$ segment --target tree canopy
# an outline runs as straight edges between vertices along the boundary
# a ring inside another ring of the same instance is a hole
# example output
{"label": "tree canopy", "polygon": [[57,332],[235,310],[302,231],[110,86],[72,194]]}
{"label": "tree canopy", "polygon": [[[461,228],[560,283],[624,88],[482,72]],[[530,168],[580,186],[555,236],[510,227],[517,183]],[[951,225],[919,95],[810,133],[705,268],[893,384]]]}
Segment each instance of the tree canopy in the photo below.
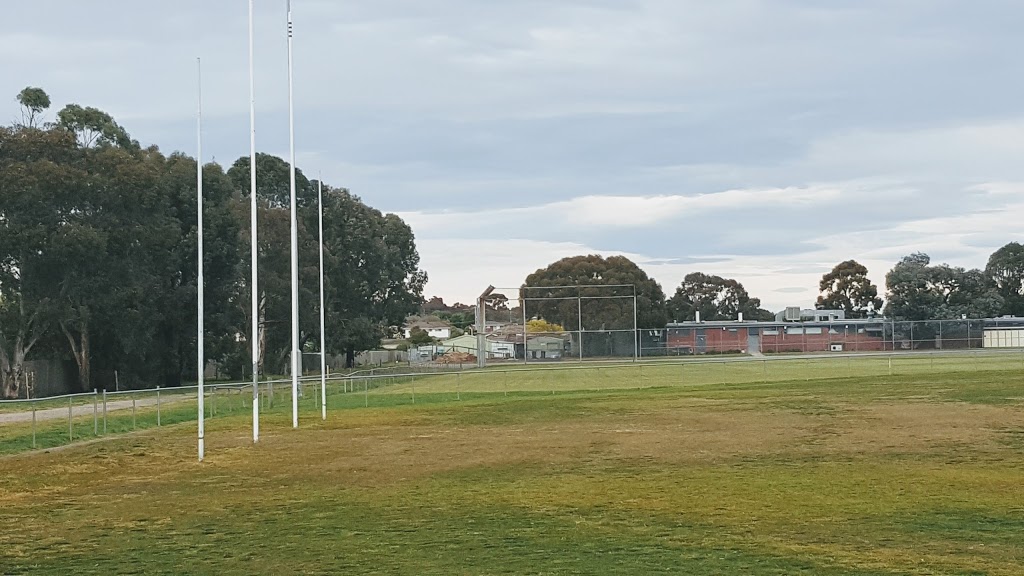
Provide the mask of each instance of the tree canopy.
{"label": "tree canopy", "polygon": [[1008,315],[1024,317],[1024,245],[1017,242],[1011,242],[999,249],[990,256],[985,271],[988,280],[993,283],[997,291],[1002,298],[1004,305],[1002,313]]}
{"label": "tree canopy", "polygon": [[[23,121],[0,129],[0,394],[7,397],[20,395],[26,361],[34,357],[74,360],[83,391],[112,383],[115,370],[124,386],[175,386],[193,377],[196,371],[196,160],[181,153],[165,155],[155,146],[143,148],[107,112],[72,103],[60,110],[54,123],[39,126],[39,114],[51,104],[42,89],[26,88],[16,98],[23,108]],[[324,185],[326,311],[328,352],[354,354],[377,345],[385,332],[419,307],[425,280],[412,231],[399,217],[374,210],[346,190]],[[206,351],[229,373],[239,376],[249,363],[248,204],[249,158],[242,158],[227,173],[215,163],[203,166]],[[260,300],[265,372],[282,371],[290,348],[288,163],[263,153],[258,158]],[[299,172],[300,330],[303,346],[318,341],[318,253],[316,187]]]}
{"label": "tree canopy", "polygon": [[527,332],[532,333],[560,333],[565,332],[565,328],[559,324],[540,319],[528,320],[526,327]]}
{"label": "tree canopy", "polygon": [[820,282],[819,287],[821,294],[817,300],[816,305],[817,309],[836,310],[844,310],[847,318],[865,318],[871,313],[882,311],[882,299],[878,297],[877,287],[869,280],[867,268],[855,260],[848,260],[838,264],[829,272],[825,274]]}
{"label": "tree canopy", "polygon": [[771,312],[761,309],[760,299],[751,297],[741,283],[735,280],[693,271],[685,277],[668,304],[673,319],[678,321],[693,320],[699,311],[701,320],[736,320],[741,312],[746,320],[770,320],[775,317]]}
{"label": "tree canopy", "polygon": [[916,253],[904,257],[887,275],[888,303],[885,309],[888,316],[902,320],[930,320],[966,318],[984,318],[999,315],[1004,306],[1004,302],[996,287],[982,271],[975,269],[969,270],[944,264],[932,265],[929,255]]}
{"label": "tree canopy", "polygon": [[529,299],[526,303],[527,314],[575,330],[582,324],[584,330],[632,330],[634,323],[634,307],[632,298],[635,286],[636,302],[636,322],[639,327],[662,327],[666,324],[665,299],[661,286],[628,258],[621,256],[604,257],[597,255],[564,258],[527,276],[523,291]]}
{"label": "tree canopy", "polygon": [[18,94],[16,99],[22,107],[22,125],[28,127],[36,127],[38,120],[42,113],[50,107],[51,103],[50,97],[43,89],[36,87],[27,87]]}

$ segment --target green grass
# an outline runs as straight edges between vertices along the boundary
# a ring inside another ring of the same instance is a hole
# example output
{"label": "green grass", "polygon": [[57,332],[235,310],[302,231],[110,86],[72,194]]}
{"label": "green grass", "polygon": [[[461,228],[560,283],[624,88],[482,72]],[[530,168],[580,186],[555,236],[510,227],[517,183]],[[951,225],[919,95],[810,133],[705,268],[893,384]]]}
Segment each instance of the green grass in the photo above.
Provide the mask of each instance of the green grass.
{"label": "green grass", "polygon": [[[899,376],[922,374],[959,374],[958,379],[973,379],[982,372],[1016,372],[1024,369],[1024,353],[986,354],[982,353],[921,356],[854,356],[807,359],[769,359],[738,362],[733,358],[718,362],[704,358],[678,359],[653,359],[637,364],[582,365],[555,363],[530,365],[499,365],[481,371],[331,380],[328,395],[331,409],[444,403],[499,393],[504,397],[539,393],[562,394],[586,391],[658,388],[728,386],[721,394],[744,394],[747,386],[775,385],[843,378],[856,390],[864,391],[879,382],[899,382]],[[134,424],[128,411],[110,411],[105,434],[100,409],[99,423],[94,429],[92,416],[74,417],[70,436],[65,410],[68,399],[43,399],[30,403],[0,403],[0,413],[50,409],[60,410],[59,419],[38,422],[34,439],[30,423],[0,424],[0,454],[10,454],[38,448],[49,448],[157,426],[156,408],[139,407]],[[237,411],[247,413],[248,389],[212,384],[207,417],[231,415]],[[1011,386],[1009,390],[992,390],[984,386],[944,391],[949,398],[969,402],[1016,402],[1024,393]],[[186,402],[171,409],[162,423],[172,424],[196,419],[195,401],[169,388],[162,392],[166,404]],[[279,383],[270,386],[263,384],[264,412],[284,414],[290,411],[290,385]],[[303,405],[315,410],[317,383],[309,383]],[[91,408],[94,400],[92,394],[72,397],[72,406]],[[806,410],[829,409],[815,406],[813,399],[785,400],[799,403]],[[153,389],[133,393],[138,399],[155,397]],[[130,396],[109,394],[108,401],[125,400]],[[218,414],[213,407],[219,404],[223,408]]]}
{"label": "green grass", "polygon": [[[27,574],[612,574],[1024,574],[1024,370],[999,363],[958,370],[940,363],[933,373],[918,365],[888,374],[802,372],[799,378],[777,380],[715,366],[683,370],[719,370],[722,377],[677,381],[677,366],[634,368],[602,368],[601,374],[561,373],[505,388],[502,374],[479,375],[417,377],[346,393],[333,385],[328,422],[321,422],[312,396],[303,399],[300,430],[291,429],[289,397],[280,395],[262,415],[263,439],[251,445],[249,413],[238,395],[218,398],[217,417],[207,421],[207,462],[195,462],[194,404],[166,406],[161,417],[182,421],[156,431],[150,407],[136,412],[137,431],[55,451],[0,456],[0,573]],[[131,428],[130,413],[108,419],[108,428]],[[75,423],[77,428],[92,428],[92,417]]]}

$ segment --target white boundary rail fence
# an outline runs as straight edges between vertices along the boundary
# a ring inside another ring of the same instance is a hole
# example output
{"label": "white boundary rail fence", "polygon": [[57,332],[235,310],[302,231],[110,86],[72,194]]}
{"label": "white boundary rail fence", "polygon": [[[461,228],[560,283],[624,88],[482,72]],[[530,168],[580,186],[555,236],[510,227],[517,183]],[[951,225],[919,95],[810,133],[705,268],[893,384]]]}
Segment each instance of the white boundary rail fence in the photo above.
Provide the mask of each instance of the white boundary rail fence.
{"label": "white boundary rail fence", "polygon": [[[700,356],[683,359],[671,357],[649,358],[641,362],[603,361],[557,365],[497,365],[482,369],[411,371],[388,373],[377,369],[332,375],[327,385],[328,407],[334,411],[362,407],[457,401],[469,395],[530,394],[678,386],[909,375],[907,374],[990,371],[1024,372],[1024,349],[994,350],[976,349],[968,350],[762,356]],[[197,386],[75,394],[40,399],[0,401],[0,455],[36,448],[48,448],[110,435],[197,421]],[[251,383],[222,383],[206,385],[206,417],[251,415]],[[261,412],[289,411],[290,405],[290,380],[261,381],[259,399]],[[319,421],[320,392],[319,375],[302,377],[299,405],[305,413],[316,412]]]}

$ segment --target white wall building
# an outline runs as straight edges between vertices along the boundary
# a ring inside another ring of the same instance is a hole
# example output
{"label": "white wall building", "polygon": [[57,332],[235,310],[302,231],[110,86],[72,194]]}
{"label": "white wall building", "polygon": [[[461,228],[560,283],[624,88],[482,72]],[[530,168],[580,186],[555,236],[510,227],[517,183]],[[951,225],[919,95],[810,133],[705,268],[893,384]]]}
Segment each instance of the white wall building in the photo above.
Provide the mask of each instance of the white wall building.
{"label": "white wall building", "polygon": [[983,334],[983,348],[1024,348],[1024,328],[1016,327],[1010,327],[1000,328],[985,328]]}
{"label": "white wall building", "polygon": [[442,322],[434,322],[422,321],[410,324],[404,330],[404,336],[406,339],[410,338],[413,329],[418,328],[424,331],[433,338],[443,340],[451,338],[452,330],[452,325]]}

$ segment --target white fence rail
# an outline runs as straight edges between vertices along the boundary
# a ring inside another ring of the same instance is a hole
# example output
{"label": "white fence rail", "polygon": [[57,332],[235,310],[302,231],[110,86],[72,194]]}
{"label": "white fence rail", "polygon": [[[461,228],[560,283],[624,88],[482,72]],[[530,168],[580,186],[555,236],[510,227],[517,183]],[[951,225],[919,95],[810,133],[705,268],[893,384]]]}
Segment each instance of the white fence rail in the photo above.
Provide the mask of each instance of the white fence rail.
{"label": "white fence rail", "polygon": [[[560,365],[515,365],[453,371],[408,371],[383,374],[378,370],[331,376],[327,387],[328,407],[331,411],[374,406],[460,401],[468,395],[525,394],[716,384],[735,384],[822,379],[895,376],[925,373],[996,371],[1024,373],[1024,350],[974,350],[950,352],[925,352],[797,355],[793,356],[738,357],[734,356],[648,359],[642,362],[600,362]],[[174,388],[73,394],[42,399],[0,400],[0,455],[38,448],[48,448],[107,436],[195,421],[198,417],[196,386]],[[206,385],[205,408],[207,419],[229,416],[246,417],[251,414],[252,386],[248,383],[222,383]],[[261,414],[290,410],[291,380],[261,381],[258,392]],[[300,409],[306,414],[316,411],[319,421],[320,377],[316,375],[300,379]]]}

